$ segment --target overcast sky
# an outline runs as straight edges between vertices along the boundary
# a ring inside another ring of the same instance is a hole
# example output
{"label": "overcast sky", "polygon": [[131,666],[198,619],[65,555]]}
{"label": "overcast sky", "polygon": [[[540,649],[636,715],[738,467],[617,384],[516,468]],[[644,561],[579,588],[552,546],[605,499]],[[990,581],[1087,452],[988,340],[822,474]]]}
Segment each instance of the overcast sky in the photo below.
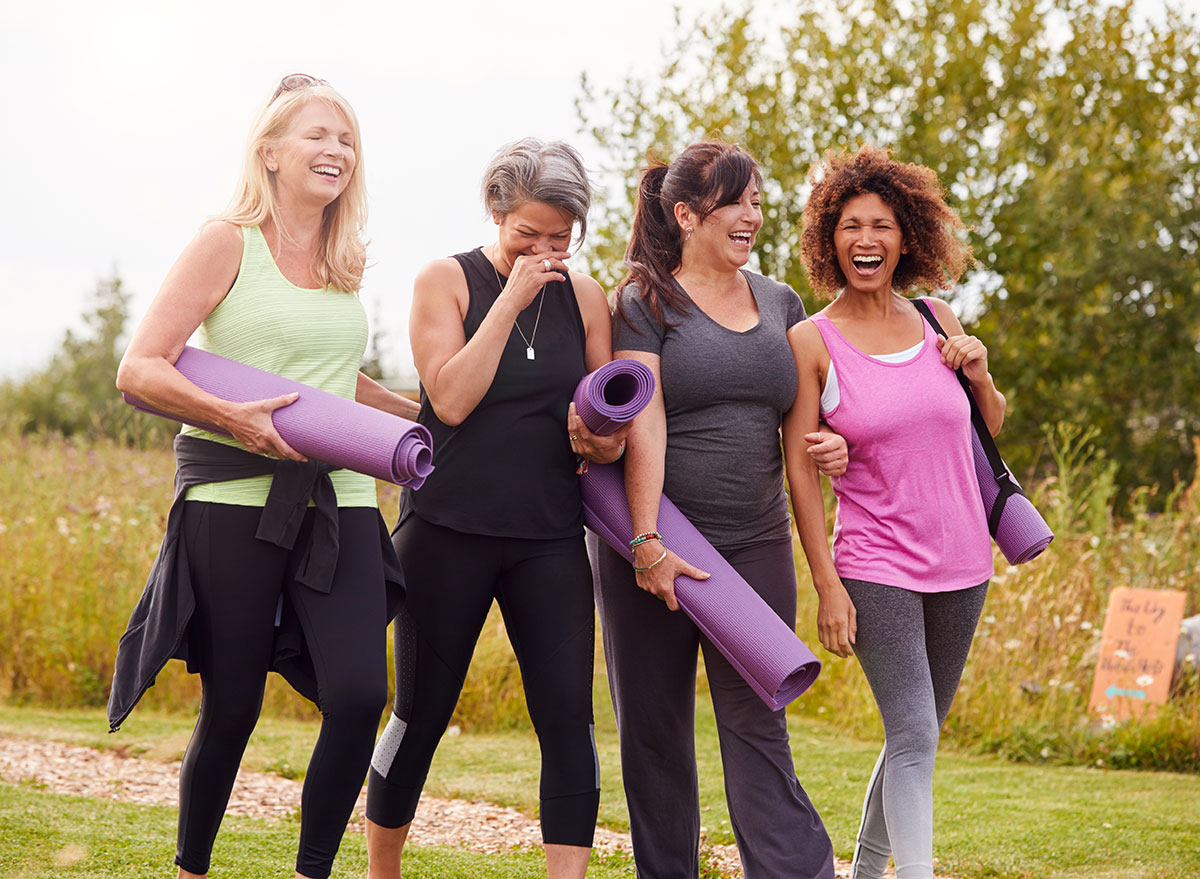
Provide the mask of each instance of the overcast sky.
{"label": "overcast sky", "polygon": [[[393,375],[411,371],[406,328],[412,280],[421,263],[490,241],[494,229],[483,217],[477,194],[479,174],[498,145],[526,135],[570,140],[596,169],[600,157],[579,129],[574,107],[582,71],[597,85],[617,85],[627,76],[660,70],[663,46],[673,43],[674,17],[672,0],[530,3],[519,0],[340,0],[334,4],[302,0],[210,0],[190,4],[143,0],[10,0],[0,17],[0,106],[7,172],[0,226],[0,379],[19,376],[44,365],[68,327],[77,327],[98,280],[116,271],[133,294],[132,318],[139,319],[170,266],[205,218],[225,208],[239,174],[244,140],[257,110],[285,73],[305,72],[327,79],[350,99],[360,117],[370,204],[368,269],[362,293],[374,329],[383,330],[384,367]],[[718,7],[720,0],[678,0],[686,20]],[[756,0],[756,10],[772,15],[773,0]],[[1145,0],[1137,6],[1159,11],[1162,0]],[[1200,0],[1176,0],[1188,9],[1200,8]]]}
{"label": "overcast sky", "polygon": [[[0,29],[0,81],[7,173],[0,236],[0,378],[16,377],[44,365],[68,327],[76,327],[98,280],[116,270],[134,296],[131,317],[140,318],[171,264],[205,218],[226,206],[238,176],[245,137],[258,108],[285,73],[305,72],[327,79],[349,99],[360,117],[370,206],[370,258],[362,294],[373,325],[384,330],[385,364],[392,373],[410,369],[406,324],[413,275],[423,262],[490,241],[477,193],[480,172],[497,146],[524,135],[566,139],[579,146],[594,168],[599,158],[579,130],[574,108],[581,71],[600,84],[617,85],[626,74],[656,71],[673,30],[672,3],[658,0],[534,3],[487,0],[341,0],[335,4],[296,0],[212,0],[188,4],[143,0],[15,0],[6,4]],[[717,0],[684,0],[688,16],[716,7]]]}

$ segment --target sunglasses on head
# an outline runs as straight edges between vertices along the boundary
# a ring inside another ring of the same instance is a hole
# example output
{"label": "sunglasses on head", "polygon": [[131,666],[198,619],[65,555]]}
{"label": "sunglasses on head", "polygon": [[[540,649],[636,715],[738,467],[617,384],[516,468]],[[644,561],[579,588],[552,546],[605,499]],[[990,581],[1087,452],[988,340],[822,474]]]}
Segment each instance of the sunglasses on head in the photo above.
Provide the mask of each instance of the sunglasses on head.
{"label": "sunglasses on head", "polygon": [[321,85],[328,85],[327,81],[303,73],[296,73],[285,76],[280,82],[269,103],[275,100],[285,92],[303,89]]}

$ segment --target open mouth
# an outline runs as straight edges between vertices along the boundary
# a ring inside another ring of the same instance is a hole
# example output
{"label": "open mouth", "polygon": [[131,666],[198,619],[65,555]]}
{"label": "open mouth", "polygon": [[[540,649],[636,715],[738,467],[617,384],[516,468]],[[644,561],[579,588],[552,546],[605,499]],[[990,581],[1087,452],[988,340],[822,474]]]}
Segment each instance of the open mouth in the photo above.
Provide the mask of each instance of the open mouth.
{"label": "open mouth", "polygon": [[747,231],[730,233],[729,238],[738,244],[748,247],[751,245],[753,238],[753,233]]}
{"label": "open mouth", "polygon": [[880,270],[883,264],[883,257],[879,255],[860,255],[852,257],[851,262],[855,269],[860,275],[867,276],[872,276]]}
{"label": "open mouth", "polygon": [[331,180],[337,180],[341,174],[341,169],[335,166],[327,165],[319,165],[314,167],[310,170],[317,174]]}

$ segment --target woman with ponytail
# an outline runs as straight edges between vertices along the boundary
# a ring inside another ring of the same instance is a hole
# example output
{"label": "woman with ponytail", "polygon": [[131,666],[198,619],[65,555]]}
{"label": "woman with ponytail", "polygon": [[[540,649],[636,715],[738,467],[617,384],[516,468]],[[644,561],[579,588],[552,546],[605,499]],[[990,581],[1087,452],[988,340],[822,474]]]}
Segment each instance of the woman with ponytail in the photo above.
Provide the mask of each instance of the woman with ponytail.
{"label": "woman with ponytail", "polygon": [[[699,815],[694,736],[694,703],[698,650],[702,651],[719,732],[729,811],[746,878],[833,879],[833,849],[818,814],[795,776],[783,710],[771,712],[685,614],[679,613],[672,583],[679,574],[703,580],[709,576],[676,554],[656,533],[660,497],[665,493],[788,625],[795,623],[797,589],[779,435],[782,417],[794,400],[798,376],[786,331],[806,316],[800,298],[787,286],[744,269],[762,222],[759,169],[753,159],[736,145],[706,142],[690,145],[671,165],[655,162],[643,172],[614,325],[614,356],[639,359],[655,373],[656,395],[629,432],[625,479],[634,532],[647,537],[635,547],[633,567],[609,547],[599,548],[597,592],[610,684],[620,737],[622,765],[638,874],[643,879],[698,877]],[[829,475],[845,470],[847,446],[837,434],[808,433],[806,453]]]}

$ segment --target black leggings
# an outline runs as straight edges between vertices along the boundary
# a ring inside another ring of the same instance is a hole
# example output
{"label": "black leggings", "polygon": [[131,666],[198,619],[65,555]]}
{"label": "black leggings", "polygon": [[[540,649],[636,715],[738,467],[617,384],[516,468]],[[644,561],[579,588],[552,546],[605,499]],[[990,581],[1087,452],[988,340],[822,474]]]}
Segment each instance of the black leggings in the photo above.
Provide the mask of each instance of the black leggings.
{"label": "black leggings", "polygon": [[406,605],[395,621],[396,695],[393,716],[376,747],[369,775],[367,817],[380,826],[395,828],[411,822],[435,749],[453,714],[479,634],[494,598],[499,604],[521,670],[527,705],[541,748],[540,816],[544,843],[591,846],[599,800],[599,776],[595,750],[591,691],[594,653],[594,613],[589,565],[582,537],[540,540],[463,534],[410,515],[393,538],[406,577]]}
{"label": "black leggings", "polygon": [[315,665],[323,723],[304,779],[297,872],[314,879],[327,877],[368,766],[379,718],[387,699],[385,584],[379,545],[378,511],[372,508],[339,508],[339,555],[330,593],[319,593],[291,579],[315,516],[310,508],[292,552],[255,538],[261,508],[190,501],[185,504],[183,527],[196,601],[188,642],[203,681],[200,715],[183,761],[176,865],[199,875],[208,872],[211,852],[247,740],[256,725],[272,655],[273,631],[279,597],[285,592],[298,615]]}

